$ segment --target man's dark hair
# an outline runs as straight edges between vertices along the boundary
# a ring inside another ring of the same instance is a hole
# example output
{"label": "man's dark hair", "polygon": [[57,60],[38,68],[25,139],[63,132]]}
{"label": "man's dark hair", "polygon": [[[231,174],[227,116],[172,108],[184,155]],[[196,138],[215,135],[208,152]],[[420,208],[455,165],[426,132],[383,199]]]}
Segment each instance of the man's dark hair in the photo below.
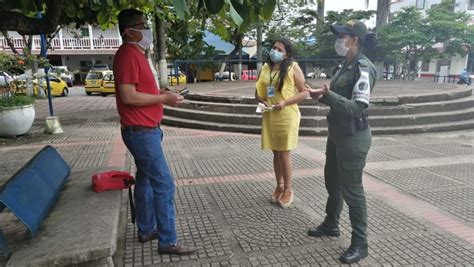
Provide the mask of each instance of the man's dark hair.
{"label": "man's dark hair", "polygon": [[143,12],[140,11],[136,9],[127,9],[120,11],[120,12],[118,16],[119,28],[119,30],[121,35],[124,33],[125,29],[126,29],[133,25],[137,23],[137,17],[143,16]]}

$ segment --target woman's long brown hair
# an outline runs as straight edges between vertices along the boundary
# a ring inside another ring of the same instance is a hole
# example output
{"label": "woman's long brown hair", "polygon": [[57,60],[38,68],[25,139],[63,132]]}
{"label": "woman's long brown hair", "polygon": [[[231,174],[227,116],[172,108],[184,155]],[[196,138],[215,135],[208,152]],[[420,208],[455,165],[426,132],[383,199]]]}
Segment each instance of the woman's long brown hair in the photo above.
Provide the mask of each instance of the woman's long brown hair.
{"label": "woman's long brown hair", "polygon": [[[283,44],[285,48],[287,54],[287,58],[284,59],[280,64],[280,69],[279,78],[277,86],[277,89],[280,93],[282,89],[284,84],[284,80],[288,72],[288,68],[290,67],[293,62],[293,47],[291,41],[285,38],[282,38],[278,39],[273,42],[271,47],[273,47],[275,43],[279,42]],[[268,62],[272,70],[275,63],[272,62],[268,56]]]}

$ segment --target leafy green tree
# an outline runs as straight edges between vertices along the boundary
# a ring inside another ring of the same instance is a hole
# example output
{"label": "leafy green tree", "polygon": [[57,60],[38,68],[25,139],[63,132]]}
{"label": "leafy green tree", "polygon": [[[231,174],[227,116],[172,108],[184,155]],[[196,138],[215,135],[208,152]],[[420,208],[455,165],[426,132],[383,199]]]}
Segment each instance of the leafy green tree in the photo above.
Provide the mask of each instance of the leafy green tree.
{"label": "leafy green tree", "polygon": [[[364,11],[344,10],[340,12],[329,11],[325,16],[321,18],[311,5],[287,4],[289,5],[282,5],[283,9],[276,12],[272,22],[268,23],[267,38],[264,45],[268,48],[275,38],[284,37],[291,39],[294,45],[296,55],[300,58],[310,58],[317,61],[312,66],[325,69],[327,73],[331,75],[333,71],[342,60],[342,58],[338,56],[334,50],[335,35],[330,30],[330,26],[337,23],[341,24],[353,19],[360,20],[364,20],[368,19],[376,13],[373,11]],[[292,16],[285,10],[296,10]],[[281,18],[285,18],[285,23],[281,21]],[[274,21],[280,17],[280,20]],[[334,59],[340,58],[340,61]]]}
{"label": "leafy green tree", "polygon": [[[43,33],[53,33],[60,24],[67,25],[74,22],[78,25],[82,25],[87,23],[108,27],[116,23],[116,15],[121,9],[130,8],[136,8],[145,11],[154,11],[155,5],[168,4],[170,0],[160,1],[162,0],[25,0],[23,1],[0,1],[0,31],[17,31],[21,34],[26,35],[31,35]],[[229,15],[237,25],[247,24],[253,17],[248,12],[253,7],[259,7],[258,13],[267,16],[272,13],[277,0],[260,0],[256,1],[244,0],[196,0],[190,1],[192,4],[197,3],[197,10],[205,10],[211,14],[218,14],[222,9],[226,8]],[[186,0],[172,0],[172,5],[178,18],[184,19],[186,14],[190,12]],[[44,12],[44,17],[40,19],[36,16],[38,12]]]}
{"label": "leafy green tree", "polygon": [[[426,11],[426,15],[423,14],[414,7],[408,7],[396,13],[392,21],[378,31],[379,43],[379,55],[384,55],[385,59],[402,62],[403,67],[403,71],[407,73],[409,77],[414,78],[420,67],[418,62],[429,62],[436,59],[447,58],[457,53],[463,55],[469,52],[474,42],[474,26],[467,24],[471,16],[465,12],[455,12],[452,1],[448,0],[444,0],[439,4]],[[443,45],[442,51],[436,48],[437,43]]]}
{"label": "leafy green tree", "polygon": [[[127,8],[137,8],[147,13],[156,12],[155,21],[159,32],[157,45],[159,49],[158,54],[160,60],[164,60],[165,50],[165,21],[174,16],[181,20],[185,20],[187,15],[193,16],[203,13],[209,15],[221,13],[225,17],[229,16],[237,27],[239,33],[243,32],[252,21],[271,16],[277,0],[260,0],[256,1],[246,0],[196,0],[192,1],[180,0],[34,0],[24,1],[0,1],[0,32],[17,31],[23,35],[31,35],[45,33],[54,33],[60,25],[67,25],[74,23],[78,26],[86,24],[99,25],[103,28],[108,28],[117,23],[117,15],[120,10]],[[191,37],[196,46],[201,42],[197,34]],[[166,70],[162,70],[167,64],[160,64],[160,73],[166,74]],[[37,18],[38,11],[44,14],[43,18]],[[181,26],[182,34],[185,29]],[[187,41],[183,40],[183,44]]]}

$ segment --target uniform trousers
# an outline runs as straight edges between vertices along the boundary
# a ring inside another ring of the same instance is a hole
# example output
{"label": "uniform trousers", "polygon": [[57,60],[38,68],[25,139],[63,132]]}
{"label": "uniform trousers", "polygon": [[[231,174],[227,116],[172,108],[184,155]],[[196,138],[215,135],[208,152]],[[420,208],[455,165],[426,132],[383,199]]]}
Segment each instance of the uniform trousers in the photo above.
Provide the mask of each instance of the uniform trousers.
{"label": "uniform trousers", "polygon": [[340,215],[343,205],[344,200],[349,208],[349,213],[352,230],[351,244],[367,246],[367,208],[366,199],[362,182],[363,169],[365,165],[367,154],[370,148],[371,142],[371,133],[370,128],[361,131],[357,131],[354,135],[347,137],[342,137],[332,138],[330,135],[327,140],[325,170],[325,185],[329,195],[327,200],[326,211],[326,217],[323,224],[328,227],[338,227]]}

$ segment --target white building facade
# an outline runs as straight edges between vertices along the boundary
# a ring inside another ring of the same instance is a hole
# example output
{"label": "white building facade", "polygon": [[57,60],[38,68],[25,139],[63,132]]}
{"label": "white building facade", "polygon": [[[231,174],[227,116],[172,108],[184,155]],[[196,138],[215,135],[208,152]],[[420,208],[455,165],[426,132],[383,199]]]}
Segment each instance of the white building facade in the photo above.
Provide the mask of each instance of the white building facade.
{"label": "white building facade", "polygon": [[[458,75],[466,68],[472,73],[474,73],[474,51],[465,56],[457,55],[445,60],[434,60],[428,63],[422,64],[420,61],[421,68],[418,75],[420,77],[431,77],[435,75]],[[406,7],[412,6],[416,6],[418,10],[424,11],[440,3],[442,0],[402,0],[402,1],[391,4],[390,11],[392,14],[399,11]],[[474,25],[474,0],[453,0],[455,8],[455,11],[465,11],[473,16],[468,24]],[[448,73],[442,73],[446,68]],[[440,43],[440,48],[443,48]]]}
{"label": "white building facade", "polygon": [[[51,40],[51,47],[47,52],[48,59],[52,65],[59,66],[67,66],[69,70],[74,73],[76,82],[81,82],[84,78],[91,66],[95,64],[105,64],[112,66],[113,60],[113,56],[121,44],[122,40],[117,27],[104,30],[100,28],[89,25],[78,28],[73,26],[63,27],[59,30],[58,34]],[[15,47],[21,54],[25,45],[22,36],[15,32],[7,32]],[[39,35],[35,35],[32,44],[32,54],[40,55],[41,41]],[[5,53],[10,54],[12,52],[4,36],[0,36],[0,53]]]}

